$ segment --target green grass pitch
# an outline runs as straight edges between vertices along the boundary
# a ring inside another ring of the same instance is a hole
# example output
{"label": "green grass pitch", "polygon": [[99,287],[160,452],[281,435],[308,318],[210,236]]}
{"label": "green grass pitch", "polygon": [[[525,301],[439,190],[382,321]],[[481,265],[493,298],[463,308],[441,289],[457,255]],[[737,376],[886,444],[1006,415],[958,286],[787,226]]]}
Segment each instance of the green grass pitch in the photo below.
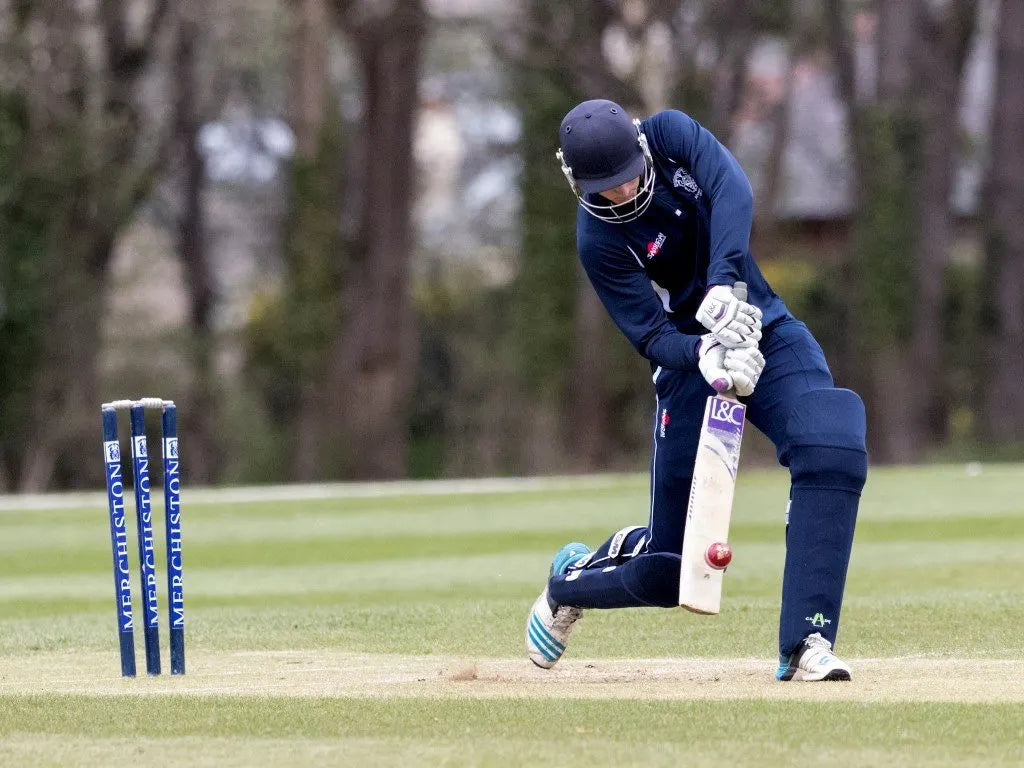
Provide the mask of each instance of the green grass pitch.
{"label": "green grass pitch", "polygon": [[[0,500],[0,765],[306,765],[575,765],[585,761],[653,765],[1011,766],[1024,761],[1024,466],[985,465],[980,472],[957,466],[873,470],[862,504],[837,651],[853,663],[854,680],[846,685],[773,682],[787,477],[781,470],[741,472],[730,540],[734,549],[720,616],[702,617],[671,609],[585,613],[563,661],[550,673],[533,668],[523,652],[523,624],[556,549],[570,539],[597,545],[618,527],[646,522],[647,480],[639,476],[606,476],[483,484],[413,484],[183,492],[188,675],[174,679],[167,673],[166,592],[160,584],[163,677],[123,680],[119,677],[107,518],[103,494]],[[130,520],[135,617],[139,620],[136,544]],[[137,661],[143,671],[142,634],[137,631]],[[160,506],[154,522],[162,545]]]}

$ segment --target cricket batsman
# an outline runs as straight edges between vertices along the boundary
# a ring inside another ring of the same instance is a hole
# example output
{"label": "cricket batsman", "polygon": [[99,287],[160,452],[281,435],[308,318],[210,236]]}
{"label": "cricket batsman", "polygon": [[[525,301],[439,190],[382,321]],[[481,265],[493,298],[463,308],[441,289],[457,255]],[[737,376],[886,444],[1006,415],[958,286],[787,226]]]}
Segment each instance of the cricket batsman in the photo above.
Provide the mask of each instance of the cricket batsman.
{"label": "cricket batsman", "polygon": [[[580,103],[561,121],[559,161],[577,202],[577,252],[593,287],[616,325],[650,365],[655,396],[648,524],[621,529],[594,551],[577,542],[565,545],[554,557],[548,582],[529,612],[525,643],[531,661],[550,669],[564,653],[573,627],[585,608],[677,607],[684,522],[705,401],[717,389],[730,386],[747,406],[747,418],[775,444],[779,462],[790,470],[791,486],[786,517],[786,553],[781,601],[778,680],[850,680],[850,667],[833,653],[861,491],[866,481],[865,412],[860,397],[848,389],[836,388],[819,343],[767,284],[748,248],[753,209],[751,184],[733,156],[711,133],[681,111],[667,110],[636,122],[616,103],[599,99]],[[734,297],[731,286],[740,280],[749,286],[746,302]]]}

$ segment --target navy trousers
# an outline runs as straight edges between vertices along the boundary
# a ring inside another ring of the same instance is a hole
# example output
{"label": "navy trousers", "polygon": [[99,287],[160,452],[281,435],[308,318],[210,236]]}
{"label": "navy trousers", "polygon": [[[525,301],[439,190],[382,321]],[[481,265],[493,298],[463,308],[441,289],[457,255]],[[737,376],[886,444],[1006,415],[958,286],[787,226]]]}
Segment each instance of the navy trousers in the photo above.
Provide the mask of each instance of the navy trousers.
{"label": "navy trousers", "polygon": [[[855,393],[835,388],[823,352],[805,325],[789,317],[767,328],[760,346],[767,363],[753,395],[743,399],[747,404],[747,420],[773,441],[781,463],[790,468],[792,481],[786,538],[787,546],[779,634],[780,656],[787,656],[807,634],[817,631],[835,643],[860,493],[867,475],[863,407]],[[714,393],[698,371],[672,371],[658,368],[653,373],[656,395],[651,472],[649,520],[646,525],[623,529],[606,541],[581,567],[551,579],[548,592],[557,604],[589,608],[676,606],[683,531],[699,432],[707,397]]]}

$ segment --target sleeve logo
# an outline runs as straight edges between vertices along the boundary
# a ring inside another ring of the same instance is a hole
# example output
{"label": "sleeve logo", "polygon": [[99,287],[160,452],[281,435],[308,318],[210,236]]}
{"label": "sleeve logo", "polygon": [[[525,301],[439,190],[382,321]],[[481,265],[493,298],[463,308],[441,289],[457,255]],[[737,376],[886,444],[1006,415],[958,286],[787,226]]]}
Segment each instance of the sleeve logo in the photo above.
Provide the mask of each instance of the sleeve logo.
{"label": "sleeve logo", "polygon": [[672,179],[673,187],[682,189],[696,198],[701,198],[702,191],[692,176],[684,168],[680,168],[675,171]]}

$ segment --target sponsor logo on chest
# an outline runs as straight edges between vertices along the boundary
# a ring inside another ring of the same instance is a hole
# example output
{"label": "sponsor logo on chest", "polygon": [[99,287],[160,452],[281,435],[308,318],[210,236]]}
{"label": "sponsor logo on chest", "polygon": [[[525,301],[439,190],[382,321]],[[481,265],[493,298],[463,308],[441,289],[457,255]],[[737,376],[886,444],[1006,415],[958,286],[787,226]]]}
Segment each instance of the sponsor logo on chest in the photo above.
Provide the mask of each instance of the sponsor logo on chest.
{"label": "sponsor logo on chest", "polygon": [[657,256],[667,239],[665,233],[659,233],[653,242],[649,242],[647,246],[647,258],[650,260]]}

